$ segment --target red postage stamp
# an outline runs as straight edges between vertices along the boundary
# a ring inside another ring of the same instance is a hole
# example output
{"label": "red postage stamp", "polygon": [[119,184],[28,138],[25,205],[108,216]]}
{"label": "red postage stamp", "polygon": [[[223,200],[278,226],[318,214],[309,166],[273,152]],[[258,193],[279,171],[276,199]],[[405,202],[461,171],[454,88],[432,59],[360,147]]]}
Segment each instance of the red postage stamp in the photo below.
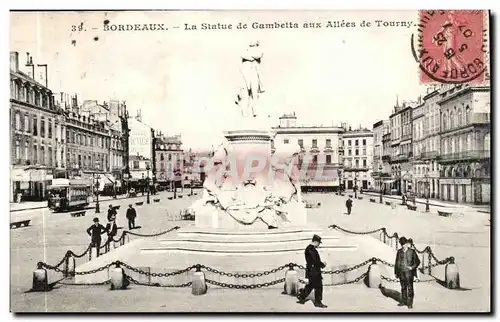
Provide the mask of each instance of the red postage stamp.
{"label": "red postage stamp", "polygon": [[423,84],[436,83],[449,83],[454,84],[470,82],[477,83],[483,82],[487,73],[489,62],[488,58],[489,50],[487,41],[488,37],[486,25],[489,21],[488,12],[479,10],[419,10],[418,41],[417,51],[413,46],[413,53],[420,66],[420,79]]}

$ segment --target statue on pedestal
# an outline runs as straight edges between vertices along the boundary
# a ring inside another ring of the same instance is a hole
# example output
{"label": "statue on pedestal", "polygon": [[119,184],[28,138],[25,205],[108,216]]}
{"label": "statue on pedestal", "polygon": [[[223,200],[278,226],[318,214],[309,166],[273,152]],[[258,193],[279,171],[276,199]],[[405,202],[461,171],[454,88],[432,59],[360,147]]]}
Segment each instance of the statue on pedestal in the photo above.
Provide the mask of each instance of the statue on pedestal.
{"label": "statue on pedestal", "polygon": [[259,71],[261,61],[263,54],[259,47],[260,45],[258,41],[256,41],[251,43],[245,52],[241,56],[242,63],[240,69],[241,75],[242,73],[243,82],[241,86],[235,102],[240,108],[241,115],[244,117],[257,117],[257,107],[256,105],[259,99],[259,95],[264,92]]}

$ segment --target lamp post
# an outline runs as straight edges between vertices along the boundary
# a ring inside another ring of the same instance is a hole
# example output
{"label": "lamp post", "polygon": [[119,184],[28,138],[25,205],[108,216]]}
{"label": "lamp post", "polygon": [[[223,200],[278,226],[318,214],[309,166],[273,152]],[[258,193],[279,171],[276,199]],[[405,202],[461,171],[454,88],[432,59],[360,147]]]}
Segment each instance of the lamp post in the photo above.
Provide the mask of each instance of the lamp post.
{"label": "lamp post", "polygon": [[383,197],[382,180],[382,169],[383,169],[382,165],[379,165],[379,188],[380,190],[379,203],[383,204]]}
{"label": "lamp post", "polygon": [[357,192],[358,188],[357,184],[359,172],[357,170],[355,173],[354,188],[355,199],[357,199]]}
{"label": "lamp post", "polygon": [[99,175],[97,175],[96,180],[96,202],[95,213],[100,213],[99,195]]}
{"label": "lamp post", "polygon": [[150,168],[149,163],[146,167],[147,174],[146,175],[147,194],[146,204],[150,204],[150,191],[149,180],[150,182],[149,173]]}
{"label": "lamp post", "polygon": [[115,180],[113,183],[114,194],[113,198],[116,199],[117,199],[116,186],[116,177]]}
{"label": "lamp post", "polygon": [[190,191],[191,189],[190,195],[193,196],[193,181],[191,178],[190,183]]}
{"label": "lamp post", "polygon": [[426,172],[425,174],[427,190],[426,197],[426,208],[425,210],[426,212],[430,212],[429,201],[430,188],[429,183],[429,179],[428,168],[426,168]]}

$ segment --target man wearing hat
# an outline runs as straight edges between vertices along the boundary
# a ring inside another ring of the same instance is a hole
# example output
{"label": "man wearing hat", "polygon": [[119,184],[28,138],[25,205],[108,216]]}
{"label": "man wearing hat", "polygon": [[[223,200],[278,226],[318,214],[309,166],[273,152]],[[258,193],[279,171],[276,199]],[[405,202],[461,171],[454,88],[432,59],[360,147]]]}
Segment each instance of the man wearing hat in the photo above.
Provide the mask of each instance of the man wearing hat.
{"label": "man wearing hat", "polygon": [[307,246],[305,250],[306,268],[306,278],[308,279],[308,283],[299,295],[298,297],[299,301],[296,303],[303,304],[307,301],[306,298],[314,288],[315,293],[315,297],[314,306],[322,308],[328,307],[322,303],[322,298],[323,288],[322,281],[321,268],[325,268],[326,264],[322,262],[319,254],[317,249],[321,243],[321,237],[317,235],[314,235],[311,244]]}
{"label": "man wearing hat", "polygon": [[133,208],[132,204],[129,204],[129,208],[128,208],[126,213],[126,217],[128,221],[129,230],[135,229],[135,219],[137,216],[136,210]]}
{"label": "man wearing hat", "polygon": [[420,260],[416,251],[410,247],[412,243],[404,237],[402,237],[398,240],[402,247],[397,252],[396,256],[394,272],[396,276],[400,281],[401,287],[402,301],[398,306],[403,306],[407,305],[410,310],[413,306],[414,293],[413,286],[414,278],[417,278],[417,269],[420,264]]}
{"label": "man wearing hat", "polygon": [[93,220],[94,224],[90,226],[87,230],[88,235],[91,237],[91,246],[96,248],[96,252],[98,258],[100,254],[101,234],[107,232],[107,231],[104,226],[99,223],[99,220],[96,216]]}
{"label": "man wearing hat", "polygon": [[115,217],[117,216],[117,212],[115,208],[110,204],[108,209],[107,216],[108,221],[112,221],[112,217],[115,216]]}

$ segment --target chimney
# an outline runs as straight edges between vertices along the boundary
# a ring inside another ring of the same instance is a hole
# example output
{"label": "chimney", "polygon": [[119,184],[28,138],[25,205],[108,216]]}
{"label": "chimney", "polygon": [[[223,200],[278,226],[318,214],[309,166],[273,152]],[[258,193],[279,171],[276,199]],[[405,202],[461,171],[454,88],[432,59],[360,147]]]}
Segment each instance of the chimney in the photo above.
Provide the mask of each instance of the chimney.
{"label": "chimney", "polygon": [[10,69],[13,71],[19,71],[19,53],[17,52],[10,52]]}
{"label": "chimney", "polygon": [[28,67],[30,67],[27,74],[28,74],[29,77],[33,79],[35,78],[35,67],[33,63],[32,57],[30,55],[28,51],[27,54],[27,61],[25,66]]}

